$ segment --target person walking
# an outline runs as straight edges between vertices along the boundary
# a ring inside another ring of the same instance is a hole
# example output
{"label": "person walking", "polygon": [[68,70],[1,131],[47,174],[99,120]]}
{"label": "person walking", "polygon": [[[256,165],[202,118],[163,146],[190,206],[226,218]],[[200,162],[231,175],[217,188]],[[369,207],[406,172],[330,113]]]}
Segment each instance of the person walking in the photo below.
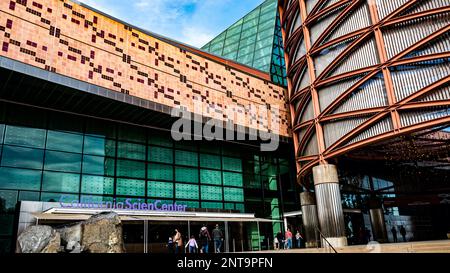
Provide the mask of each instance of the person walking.
{"label": "person walking", "polygon": [[194,235],[191,235],[190,239],[186,245],[185,248],[188,248],[189,246],[189,253],[196,253],[198,248],[198,245]]}
{"label": "person walking", "polygon": [[394,243],[397,243],[398,242],[397,235],[397,231],[394,225],[391,230],[393,237]]}
{"label": "person walking", "polygon": [[297,243],[297,248],[301,248],[301,241],[303,238],[299,230],[298,229],[295,236]]}
{"label": "person walking", "polygon": [[286,245],[286,249],[292,249],[292,241],[293,235],[289,228],[288,228],[285,234]]}
{"label": "person walking", "polygon": [[183,242],[181,233],[177,230],[179,229],[175,229],[175,234],[173,240],[173,241],[175,245],[175,254],[178,254],[182,252],[183,251],[182,246],[183,248]]}
{"label": "person walking", "polygon": [[215,252],[218,253],[222,252],[221,251],[221,249],[223,238],[223,234],[221,230],[220,229],[218,224],[216,224],[215,228],[212,232],[213,237],[214,241]]}
{"label": "person walking", "polygon": [[406,230],[403,225],[401,225],[400,230],[400,234],[402,235],[403,241],[403,242],[407,242],[406,237]]}
{"label": "person walking", "polygon": [[199,238],[200,238],[201,248],[201,252],[204,253],[208,253],[209,243],[209,242],[211,239],[211,237],[208,230],[206,226],[203,226],[200,231]]}

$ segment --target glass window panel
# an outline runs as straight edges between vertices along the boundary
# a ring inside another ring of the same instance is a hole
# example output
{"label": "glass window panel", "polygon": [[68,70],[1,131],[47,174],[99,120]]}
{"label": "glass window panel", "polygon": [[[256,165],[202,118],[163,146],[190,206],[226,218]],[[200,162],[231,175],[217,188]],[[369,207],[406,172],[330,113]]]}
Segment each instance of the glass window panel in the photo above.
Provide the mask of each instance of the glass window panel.
{"label": "glass window panel", "polygon": [[84,143],[84,154],[87,154],[101,156],[106,156],[115,157],[115,149],[116,143],[114,140],[108,139],[89,136],[85,136]]}
{"label": "glass window panel", "polygon": [[152,181],[148,181],[148,191],[147,195],[150,197],[161,198],[172,198],[174,197],[173,190],[173,183],[163,182]]}
{"label": "glass window panel", "polygon": [[5,212],[9,213],[14,212],[17,201],[18,196],[18,192],[17,191],[7,190],[0,190],[0,202],[1,206],[0,208],[0,212]]}
{"label": "glass window panel", "polygon": [[270,28],[274,29],[275,27],[275,20],[266,20],[268,21],[260,22],[259,26],[259,30],[262,31],[266,30]]}
{"label": "glass window panel", "polygon": [[83,157],[83,165],[82,169],[84,174],[90,174],[101,175],[114,176],[114,173],[115,163],[114,159],[95,156],[90,156],[86,155],[84,156]]}
{"label": "glass window panel", "polygon": [[191,199],[189,200],[195,199],[199,199],[199,187],[198,185],[186,184],[176,184],[176,198],[179,199]]}
{"label": "glass window panel", "polygon": [[221,147],[219,143],[214,143],[214,142],[212,143],[204,144],[199,147],[200,152],[216,154],[220,154],[221,150]]}
{"label": "glass window panel", "polygon": [[201,188],[201,199],[204,200],[214,200],[218,201],[223,199],[222,196],[222,189],[221,187],[209,186],[202,185]]}
{"label": "glass window panel", "polygon": [[186,205],[187,207],[187,209],[191,209],[198,208],[200,207],[200,203],[197,201],[190,201],[182,200],[178,200],[175,202],[179,205]]}
{"label": "glass window panel", "polygon": [[0,168],[0,188],[7,189],[30,190],[40,190],[41,178],[41,171],[27,170],[23,169],[9,168]]}
{"label": "glass window panel", "polygon": [[242,173],[238,173],[224,172],[223,175],[223,185],[227,186],[231,186],[242,187],[243,185],[243,175]]}
{"label": "glass window panel", "polygon": [[258,175],[247,173],[249,174],[245,173],[243,174],[245,183],[244,187],[247,188],[253,189],[257,189],[261,190],[261,180],[260,175]]}
{"label": "glass window panel", "polygon": [[73,201],[77,201],[78,203],[79,197],[78,195],[71,194],[51,193],[47,193],[43,192],[42,194],[41,192],[41,201],[46,202],[59,202],[61,199],[62,197],[63,203],[68,204],[72,203]]}
{"label": "glass window panel", "polygon": [[225,201],[238,202],[244,202],[244,192],[242,188],[229,188],[225,187],[224,190],[224,199]]}
{"label": "glass window panel", "polygon": [[232,53],[236,54],[239,47],[239,43],[235,42],[237,43],[231,44],[228,46],[224,47],[223,54],[224,55]]}
{"label": "glass window panel", "polygon": [[0,124],[0,144],[3,144],[3,140],[4,134],[5,125],[4,124]]}
{"label": "glass window panel", "polygon": [[224,205],[224,209],[229,210],[235,210],[235,204],[233,203],[225,203]]}
{"label": "glass window panel", "polygon": [[253,53],[250,54],[245,56],[241,56],[238,58],[237,59],[238,62],[249,65],[251,66],[253,63]]}
{"label": "glass window panel", "polygon": [[5,141],[4,139],[5,144],[9,144],[16,145],[25,146],[29,147],[44,148],[45,144],[46,131],[42,129],[38,129],[22,127],[11,126],[7,126],[5,133]]}
{"label": "glass window panel", "polygon": [[241,212],[245,212],[245,207],[243,203],[237,203],[239,204],[235,204],[236,210]]}
{"label": "glass window panel", "polygon": [[[229,28],[227,31],[227,36],[225,41],[226,41],[235,36],[239,36],[240,33],[242,28],[242,24],[240,24],[235,27]],[[237,39],[239,39],[238,37]]]}
{"label": "glass window panel", "polygon": [[146,146],[139,144],[124,142],[118,142],[118,145],[117,156],[121,158],[125,158],[137,160],[145,160]]}
{"label": "glass window panel", "polygon": [[173,162],[173,150],[168,148],[157,147],[151,146],[153,147],[149,147],[148,151],[149,153],[148,160],[151,161],[172,164]]}
{"label": "glass window panel", "polygon": [[192,168],[176,167],[175,170],[175,176],[176,181],[183,182],[185,182],[198,183],[199,179],[199,173],[197,168]]}
{"label": "glass window panel", "polygon": [[177,165],[194,166],[198,166],[198,155],[196,152],[192,152],[186,151],[176,150],[175,153],[175,162]]}
{"label": "glass window panel", "polygon": [[223,209],[223,203],[217,202],[202,202],[201,205],[202,208],[211,209]]}
{"label": "glass window panel", "polygon": [[98,194],[102,195],[103,194],[110,195],[114,194],[114,179],[112,178],[105,177],[101,176],[83,175],[82,178],[82,186],[81,191],[82,193],[93,194]]}
{"label": "glass window panel", "polygon": [[148,178],[154,180],[166,180],[173,181],[173,166],[171,165],[157,164],[148,164]]}
{"label": "glass window panel", "polygon": [[173,143],[172,139],[170,135],[162,135],[155,133],[151,132],[149,136],[149,144],[167,147],[173,147]]}
{"label": "glass window panel", "polygon": [[117,179],[117,186],[116,191],[117,195],[134,196],[145,196],[145,182],[144,180],[124,179]]}
{"label": "glass window panel", "polygon": [[[82,203],[92,203],[109,202],[113,202],[115,198],[106,196],[90,195],[81,195],[81,199],[80,197]],[[106,204],[103,204],[103,206],[106,206]]]}
{"label": "glass window panel", "polygon": [[242,56],[253,53],[254,49],[254,45],[253,44],[248,46],[242,47],[241,45],[241,48],[239,50],[239,56]]}
{"label": "glass window panel", "polygon": [[20,191],[19,194],[19,201],[39,201],[40,199],[40,192],[24,191]]}
{"label": "glass window panel", "polygon": [[117,176],[121,177],[140,178],[145,178],[145,163],[143,162],[124,160],[117,160]]}
{"label": "glass window panel", "polygon": [[80,175],[78,174],[63,173],[55,172],[44,172],[43,179],[43,183],[42,187],[44,191],[57,192],[78,193],[80,188]]}
{"label": "glass window panel", "polygon": [[200,180],[202,184],[209,184],[218,185],[222,185],[222,175],[220,171],[216,171],[210,170],[201,169],[200,174]]}
{"label": "glass window panel", "polygon": [[46,148],[48,149],[67,152],[80,153],[82,152],[83,139],[83,135],[61,132],[53,131],[49,130],[47,136],[47,143]]}
{"label": "glass window panel", "polygon": [[248,21],[244,22],[243,27],[243,31],[247,30],[248,29],[256,27],[258,24],[258,20],[256,17],[255,19],[247,20]]}
{"label": "glass window panel", "polygon": [[242,160],[238,158],[224,157],[222,158],[223,162],[223,169],[225,170],[242,172]]}
{"label": "glass window panel", "polygon": [[[247,41],[246,44],[253,43],[256,41],[256,35],[258,30],[257,27],[252,28],[243,30],[241,35],[241,39],[245,39],[246,38],[250,40],[250,41]],[[251,40],[253,42],[250,42]]]}
{"label": "glass window panel", "polygon": [[1,164],[2,166],[17,167],[29,168],[34,169],[42,169],[44,152],[43,150],[38,149],[10,146],[5,145],[3,148],[3,154]]}
{"label": "glass window panel", "polygon": [[223,57],[227,59],[234,60],[237,56],[237,50],[228,54],[224,54]]}
{"label": "glass window panel", "polygon": [[45,158],[45,169],[48,170],[60,171],[73,172],[80,173],[81,169],[81,154],[76,154],[61,152],[50,151],[46,151]]}
{"label": "glass window panel", "polygon": [[175,144],[175,148],[182,149],[182,150],[197,151],[197,143],[194,141],[185,141],[181,140],[183,141],[176,141]]}

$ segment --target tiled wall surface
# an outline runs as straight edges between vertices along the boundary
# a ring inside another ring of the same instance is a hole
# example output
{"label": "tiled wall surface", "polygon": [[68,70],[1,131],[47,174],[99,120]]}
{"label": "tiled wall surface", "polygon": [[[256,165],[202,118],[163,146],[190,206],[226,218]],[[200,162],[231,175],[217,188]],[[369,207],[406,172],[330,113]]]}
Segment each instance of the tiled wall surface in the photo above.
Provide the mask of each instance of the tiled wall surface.
{"label": "tiled wall surface", "polygon": [[[271,109],[280,108],[279,115],[272,109],[268,117],[262,113],[254,114],[245,113],[245,119],[235,120],[237,124],[266,131],[270,127],[273,132],[285,136],[289,135],[288,126],[289,122],[286,101],[286,90],[276,85],[192,53],[113,20],[105,16],[67,0],[1,0],[0,5],[0,55],[60,74],[134,96],[153,101],[172,107],[183,106],[189,111],[195,112],[194,101],[201,101],[204,106],[209,105],[209,111],[206,116],[222,120],[227,120],[226,111],[237,106],[263,106],[270,105]],[[272,120],[278,123],[272,125]]]}

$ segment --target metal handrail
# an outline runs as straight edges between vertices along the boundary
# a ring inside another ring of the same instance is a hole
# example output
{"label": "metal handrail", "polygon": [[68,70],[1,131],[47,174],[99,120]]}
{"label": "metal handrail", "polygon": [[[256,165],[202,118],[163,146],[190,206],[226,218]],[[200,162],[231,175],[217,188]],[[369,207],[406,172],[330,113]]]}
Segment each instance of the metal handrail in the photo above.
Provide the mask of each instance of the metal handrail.
{"label": "metal handrail", "polygon": [[321,238],[322,237],[324,239],[327,244],[331,247],[334,252],[335,253],[337,254],[338,253],[336,249],[333,246],[327,239],[323,234],[318,227],[315,227],[317,232],[319,232]]}

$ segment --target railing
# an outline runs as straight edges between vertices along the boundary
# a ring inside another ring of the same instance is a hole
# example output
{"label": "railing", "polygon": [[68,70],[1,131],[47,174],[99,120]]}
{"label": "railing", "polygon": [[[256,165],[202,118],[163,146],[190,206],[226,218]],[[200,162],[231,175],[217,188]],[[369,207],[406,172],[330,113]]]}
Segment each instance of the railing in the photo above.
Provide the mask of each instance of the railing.
{"label": "railing", "polygon": [[[316,230],[319,234],[321,239],[327,243],[334,252],[335,253],[337,254],[338,253],[336,249],[333,246],[327,239],[324,235],[320,230],[318,227],[315,228]],[[319,241],[322,243],[322,240]]]}

